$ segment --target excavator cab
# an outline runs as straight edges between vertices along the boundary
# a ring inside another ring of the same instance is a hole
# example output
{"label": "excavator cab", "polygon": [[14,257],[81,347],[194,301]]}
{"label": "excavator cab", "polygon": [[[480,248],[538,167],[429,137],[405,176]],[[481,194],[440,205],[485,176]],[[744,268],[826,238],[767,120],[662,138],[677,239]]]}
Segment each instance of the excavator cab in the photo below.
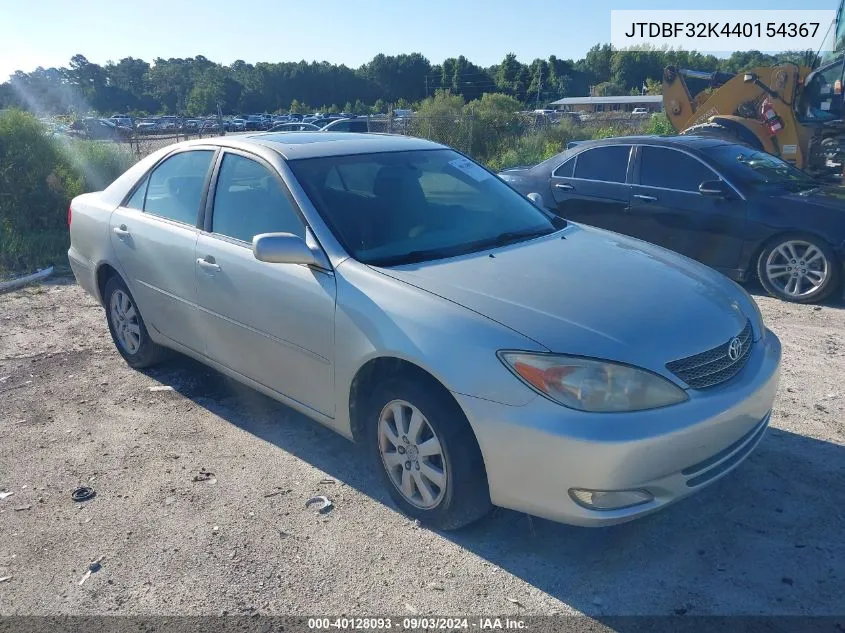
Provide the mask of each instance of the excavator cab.
{"label": "excavator cab", "polygon": [[829,27],[823,55],[809,55],[803,65],[787,62],[778,65],[750,68],[736,74],[704,72],[667,67],[663,74],[663,101],[666,115],[677,133],[711,136],[738,142],[779,157],[818,178],[842,180],[845,166],[845,18],[845,0],[840,0],[835,22]]}
{"label": "excavator cab", "polygon": [[796,106],[796,116],[800,122],[809,125],[816,123],[822,124],[843,119],[843,99],[843,81],[845,81],[845,57],[840,57],[829,62],[808,75]]}
{"label": "excavator cab", "polygon": [[816,66],[807,76],[796,107],[796,115],[799,121],[805,124],[826,123],[841,120],[845,117],[845,92],[842,87],[845,82],[845,33],[845,20],[842,19],[845,0],[841,1],[837,11],[835,25],[828,37],[825,48],[830,49],[823,52],[818,58]]}

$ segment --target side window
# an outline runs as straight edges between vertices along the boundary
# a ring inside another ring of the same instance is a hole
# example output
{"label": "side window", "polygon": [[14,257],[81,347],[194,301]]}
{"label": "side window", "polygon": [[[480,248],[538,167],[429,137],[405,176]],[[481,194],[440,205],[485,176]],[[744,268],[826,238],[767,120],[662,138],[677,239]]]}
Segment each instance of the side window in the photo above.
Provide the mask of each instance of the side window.
{"label": "side window", "polygon": [[553,176],[556,177],[560,177],[571,178],[573,175],[575,164],[575,156],[566,161],[562,164],[554,171]]}
{"label": "side window", "polygon": [[219,173],[215,194],[212,218],[212,232],[251,243],[254,236],[261,233],[286,232],[305,237],[305,227],[293,205],[283,189],[278,177],[260,163],[236,154],[225,154]]}
{"label": "side window", "polygon": [[194,226],[197,222],[201,202],[203,197],[205,180],[214,155],[211,149],[181,152],[172,156],[156,167],[149,177],[146,198],[144,204],[144,211],[159,216]]}
{"label": "side window", "polygon": [[123,206],[134,209],[143,210],[149,179],[147,175],[143,180],[132,195]]}
{"label": "side window", "polygon": [[611,145],[587,150],[578,154],[574,174],[574,178],[621,183],[625,183],[631,146],[623,145]]}
{"label": "side window", "polygon": [[682,152],[666,148],[643,146],[641,150],[640,175],[640,185],[693,192],[698,192],[699,186],[703,181],[719,179],[715,173],[696,159]]}

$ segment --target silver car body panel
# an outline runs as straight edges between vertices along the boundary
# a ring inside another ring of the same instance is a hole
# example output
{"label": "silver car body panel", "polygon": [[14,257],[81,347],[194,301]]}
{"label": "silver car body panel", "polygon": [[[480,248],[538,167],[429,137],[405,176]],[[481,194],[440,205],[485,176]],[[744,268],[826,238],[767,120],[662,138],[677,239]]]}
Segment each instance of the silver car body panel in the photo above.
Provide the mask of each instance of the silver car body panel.
{"label": "silver car body panel", "polygon": [[[421,367],[451,391],[473,428],[484,458],[493,503],[575,524],[594,525],[623,521],[657,509],[698,489],[702,473],[715,482],[749,453],[762,434],[777,388],[780,346],[776,336],[766,331],[754,302],[738,285],[701,264],[644,242],[576,224],[552,235],[476,254],[387,269],[368,266],[351,258],[331,233],[286,164],[285,158],[441,147],[427,141],[391,136],[319,133],[319,141],[281,142],[269,134],[208,139],[178,145],[219,145],[258,155],[279,172],[313,234],[310,242],[325,253],[326,267],[256,261],[247,245],[192,228],[119,207],[137,180],[175,148],[167,148],[140,162],[103,192],[74,199],[69,258],[79,284],[100,300],[96,274],[103,265],[113,266],[130,286],[154,340],[189,355],[353,438],[349,394],[358,371],[376,358],[399,358]],[[736,337],[748,318],[753,323],[754,349],[745,367],[731,381],[705,391],[687,390],[689,401],[663,409],[621,414],[587,414],[555,404],[521,383],[495,355],[504,349],[587,355],[644,367],[684,386],[665,366],[667,362],[704,351]],[[567,494],[570,486],[590,489],[647,488],[656,498],[648,504],[611,512],[586,510]],[[127,246],[111,230],[123,223],[139,240],[135,259],[117,252]],[[221,265],[221,273],[196,270],[195,259],[211,254]],[[683,474],[701,462],[710,464],[691,474]]]}
{"label": "silver car body panel", "polygon": [[[517,330],[553,352],[595,357],[637,365],[674,380],[665,363],[721,345],[743,329],[749,316],[742,309],[735,288],[725,285],[722,275],[664,249],[606,231],[572,224],[559,233],[496,250],[494,258],[486,252],[450,259],[388,269],[385,274],[448,299]],[[709,327],[690,328],[690,314]],[[655,341],[654,345],[642,345],[643,341]],[[756,338],[762,333],[758,324]]]}
{"label": "silver car body panel", "polygon": [[196,299],[200,318],[198,330],[206,344],[204,352],[207,356],[329,417],[335,414],[333,362],[334,350],[335,279],[333,274],[305,266],[289,264],[267,264],[256,259],[248,246],[203,233],[196,244],[196,259],[213,257],[220,270],[209,270],[196,265]]}

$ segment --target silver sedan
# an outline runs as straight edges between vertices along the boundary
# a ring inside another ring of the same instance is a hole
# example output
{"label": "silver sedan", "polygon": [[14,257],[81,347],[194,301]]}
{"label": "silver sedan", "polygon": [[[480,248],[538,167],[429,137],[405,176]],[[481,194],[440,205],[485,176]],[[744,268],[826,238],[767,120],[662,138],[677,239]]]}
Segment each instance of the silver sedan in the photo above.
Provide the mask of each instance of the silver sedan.
{"label": "silver sedan", "polygon": [[562,220],[539,208],[486,169],[453,150],[425,140],[379,135],[319,132],[252,135],[192,141],[165,148],[137,164],[104,191],[78,196],[70,206],[70,261],[79,284],[103,303],[116,348],[132,368],[159,363],[167,348],[186,354],[300,411],[349,438],[365,444],[393,499],[404,512],[443,530],[474,522],[495,504],[571,524],[594,526],[623,522],[660,509],[723,477],[751,453],[767,428],[778,382],[781,343],[765,326],[754,301],[735,283],[694,261],[640,241]]}

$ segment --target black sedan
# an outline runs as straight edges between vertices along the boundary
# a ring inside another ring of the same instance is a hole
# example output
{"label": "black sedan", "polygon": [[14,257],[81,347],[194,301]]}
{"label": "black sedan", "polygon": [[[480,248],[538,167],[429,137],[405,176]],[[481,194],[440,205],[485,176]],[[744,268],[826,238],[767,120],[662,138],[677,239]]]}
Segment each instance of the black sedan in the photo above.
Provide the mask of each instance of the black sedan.
{"label": "black sedan", "polygon": [[539,204],[568,219],[632,236],[670,249],[711,266],[740,283],[757,276],[768,292],[785,300],[803,303],[819,302],[840,288],[845,260],[845,188],[822,185],[783,160],[740,144],[704,137],[680,136],[676,137],[623,137],[583,143],[533,167],[504,170],[499,177]]}

